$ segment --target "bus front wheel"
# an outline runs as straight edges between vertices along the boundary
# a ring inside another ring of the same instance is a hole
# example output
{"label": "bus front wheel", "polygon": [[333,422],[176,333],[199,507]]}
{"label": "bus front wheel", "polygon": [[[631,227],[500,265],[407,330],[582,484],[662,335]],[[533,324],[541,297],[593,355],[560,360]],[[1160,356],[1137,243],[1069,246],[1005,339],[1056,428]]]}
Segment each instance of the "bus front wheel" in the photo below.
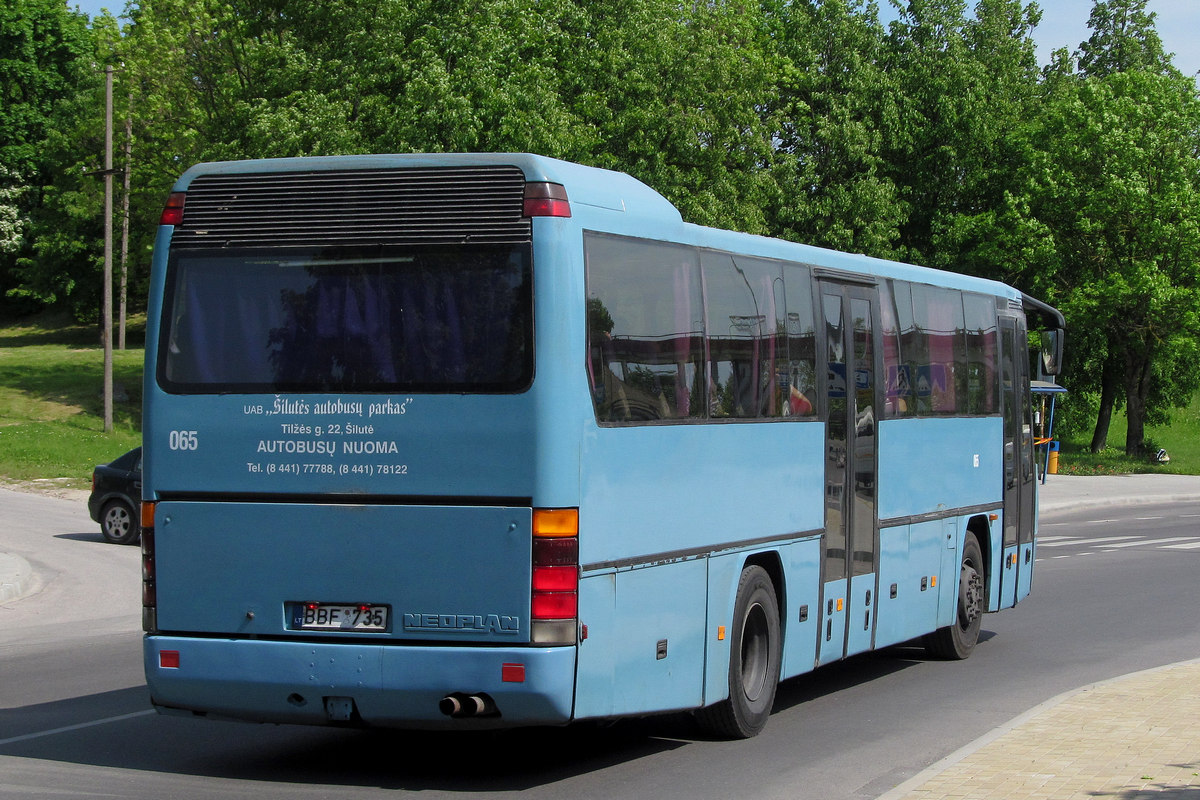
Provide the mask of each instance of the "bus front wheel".
{"label": "bus front wheel", "polygon": [[729,698],[697,712],[696,716],[702,728],[714,735],[731,738],[749,738],[758,734],[764,727],[772,709],[780,672],[781,658],[781,632],[776,592],[770,577],[762,567],[753,565],[745,568],[741,574],[735,604],[731,636],[728,675]]}
{"label": "bus front wheel", "polygon": [[955,660],[965,659],[970,655],[978,640],[984,608],[985,572],[981,549],[975,534],[968,532],[965,538],[960,569],[956,619],[954,623],[927,635],[924,642],[927,650],[934,657]]}

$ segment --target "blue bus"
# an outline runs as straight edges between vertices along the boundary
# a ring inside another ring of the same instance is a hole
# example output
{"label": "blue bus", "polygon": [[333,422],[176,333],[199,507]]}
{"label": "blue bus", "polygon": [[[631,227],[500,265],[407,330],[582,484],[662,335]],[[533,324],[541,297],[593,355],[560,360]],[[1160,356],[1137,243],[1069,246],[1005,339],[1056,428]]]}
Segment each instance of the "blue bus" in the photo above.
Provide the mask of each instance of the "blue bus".
{"label": "blue bus", "polygon": [[1063,321],[1057,310],[1005,284],[686,223],[667,200],[630,176],[523,153],[328,157],[201,164],[182,174],[164,210],[153,261],[145,368],[143,549],[144,661],[153,703],[160,712],[268,722],[448,729],[539,725],[692,709],[705,729],[729,737],[752,737],[766,724],[779,681],[870,650],[919,639],[936,657],[967,658],[976,643],[983,614],[1014,606],[1031,591],[1037,512],[1029,385],[1034,331],[1045,330],[1039,372],[1056,373]]}

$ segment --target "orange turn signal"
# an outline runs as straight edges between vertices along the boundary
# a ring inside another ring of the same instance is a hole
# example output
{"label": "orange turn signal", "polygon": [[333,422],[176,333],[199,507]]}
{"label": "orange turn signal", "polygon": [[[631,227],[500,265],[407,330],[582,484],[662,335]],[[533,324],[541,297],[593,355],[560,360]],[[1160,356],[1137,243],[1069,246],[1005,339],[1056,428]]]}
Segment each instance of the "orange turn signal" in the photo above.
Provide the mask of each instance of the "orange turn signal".
{"label": "orange turn signal", "polygon": [[533,513],[533,536],[538,537],[569,537],[578,536],[579,526],[578,509],[535,509]]}

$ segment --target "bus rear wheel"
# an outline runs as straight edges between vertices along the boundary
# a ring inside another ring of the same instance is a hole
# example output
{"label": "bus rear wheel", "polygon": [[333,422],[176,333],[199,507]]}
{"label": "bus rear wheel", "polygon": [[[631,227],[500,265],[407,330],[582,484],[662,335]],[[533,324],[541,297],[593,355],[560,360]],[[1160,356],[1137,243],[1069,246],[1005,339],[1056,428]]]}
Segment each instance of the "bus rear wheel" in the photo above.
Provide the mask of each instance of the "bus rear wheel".
{"label": "bus rear wheel", "polygon": [[934,657],[952,660],[967,659],[978,641],[984,609],[985,583],[985,573],[980,545],[975,534],[968,532],[964,542],[960,572],[956,619],[954,623],[927,635],[924,642],[927,651]]}
{"label": "bus rear wheel", "polygon": [[752,565],[744,569],[739,580],[730,643],[730,654],[728,674],[729,698],[697,712],[696,717],[701,727],[711,734],[725,738],[751,738],[764,728],[772,710],[780,673],[781,657],[781,632],[776,592],[770,577],[762,567]]}

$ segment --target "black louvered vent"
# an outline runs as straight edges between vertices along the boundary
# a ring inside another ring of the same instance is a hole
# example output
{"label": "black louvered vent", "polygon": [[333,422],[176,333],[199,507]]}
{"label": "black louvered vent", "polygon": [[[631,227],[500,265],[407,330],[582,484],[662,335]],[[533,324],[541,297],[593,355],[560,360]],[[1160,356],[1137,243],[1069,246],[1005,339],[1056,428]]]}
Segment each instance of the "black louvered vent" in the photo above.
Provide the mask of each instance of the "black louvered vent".
{"label": "black louvered vent", "polygon": [[531,222],[523,214],[524,176],[516,166],[368,170],[200,176],[188,188],[182,223],[174,232],[173,247],[279,246],[317,246],[336,244],[518,243],[531,240]]}

